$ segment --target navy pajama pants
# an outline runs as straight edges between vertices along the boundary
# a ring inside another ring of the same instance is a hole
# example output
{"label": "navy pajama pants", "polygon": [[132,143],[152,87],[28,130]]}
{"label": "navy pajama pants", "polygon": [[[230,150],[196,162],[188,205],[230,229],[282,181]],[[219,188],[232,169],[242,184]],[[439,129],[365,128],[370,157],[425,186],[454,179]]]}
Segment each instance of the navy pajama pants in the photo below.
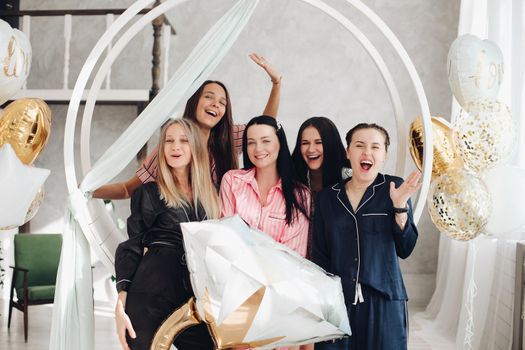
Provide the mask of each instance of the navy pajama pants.
{"label": "navy pajama pants", "polygon": [[352,335],[339,340],[320,343],[315,345],[315,350],[406,350],[408,339],[408,312],[405,300],[388,300],[381,294],[375,290],[362,284],[364,302],[356,305],[347,305],[348,312]]}

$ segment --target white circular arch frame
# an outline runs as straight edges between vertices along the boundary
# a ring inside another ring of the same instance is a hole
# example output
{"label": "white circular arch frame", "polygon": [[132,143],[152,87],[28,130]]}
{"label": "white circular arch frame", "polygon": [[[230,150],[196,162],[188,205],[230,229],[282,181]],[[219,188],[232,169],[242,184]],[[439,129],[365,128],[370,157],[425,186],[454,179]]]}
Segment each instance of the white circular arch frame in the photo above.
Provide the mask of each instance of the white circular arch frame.
{"label": "white circular arch frame", "polygon": [[[64,138],[64,159],[67,185],[70,193],[79,188],[74,165],[74,142],[76,121],[82,95],[95,65],[120,30],[140,11],[153,2],[153,0],[138,0],[125,11],[108,29],[99,40],[88,57],[78,77],[68,109]],[[132,38],[155,18],[187,0],[166,0],[133,23],[111,48],[101,65],[92,83],[84,110],[81,131],[81,143],[80,147],[82,172],[84,177],[91,167],[90,144],[90,131],[93,112],[97,96],[104,79],[115,60]],[[375,63],[387,87],[396,118],[398,142],[396,173],[402,175],[405,169],[407,142],[405,118],[399,93],[389,70],[377,49],[363,33],[348,19],[338,11],[319,0],[300,0],[320,10],[337,21],[355,37]],[[124,237],[99,200],[90,200],[87,205],[88,217],[86,221],[82,220],[80,224],[90,244],[104,264],[113,271],[113,257],[116,246]],[[389,27],[368,7],[358,0],[345,0],[369,19],[384,35],[398,54],[408,72],[416,93],[423,121],[424,136],[424,150],[432,149],[431,127],[429,107],[421,81],[413,64],[404,48]],[[416,201],[413,220],[417,223],[423,211],[430,184],[433,152],[425,152],[423,163],[423,184]]]}

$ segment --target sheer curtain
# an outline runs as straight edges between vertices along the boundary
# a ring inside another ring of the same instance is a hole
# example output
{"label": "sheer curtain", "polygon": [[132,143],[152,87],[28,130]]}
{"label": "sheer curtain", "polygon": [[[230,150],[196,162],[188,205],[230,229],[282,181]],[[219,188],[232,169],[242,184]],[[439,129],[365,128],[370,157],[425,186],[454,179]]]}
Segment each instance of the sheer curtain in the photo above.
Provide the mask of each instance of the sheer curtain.
{"label": "sheer curtain", "polygon": [[[514,279],[515,245],[518,240],[525,238],[525,227],[519,232],[499,239],[480,237],[467,243],[454,241],[442,235],[440,242],[435,292],[425,312],[416,316],[421,320],[424,328],[423,335],[428,334],[430,339],[448,339],[458,349],[510,349],[512,345],[512,316],[514,305]],[[497,43],[501,49],[504,59],[504,78],[497,98],[509,106],[515,121],[518,138],[516,150],[509,162],[512,166],[525,167],[525,120],[522,115],[525,99],[524,90],[525,46],[524,7],[523,0],[462,0],[458,35],[470,33]],[[457,102],[453,100],[452,119],[457,115],[459,108]]]}
{"label": "sheer curtain", "polygon": [[[94,329],[92,288],[89,245],[82,231],[81,224],[86,227],[88,217],[85,194],[108,182],[121,171],[161,124],[172,116],[174,111],[196,90],[221,61],[244,28],[260,0],[239,0],[206,34],[163,89],[140,115],[103,155],[86,175],[81,184],[80,189],[70,191],[66,210],[63,237],[62,253],[59,267],[53,312],[49,350],[68,350],[72,349],[87,350],[94,350]],[[131,16],[150,1],[142,0],[135,2],[123,15]],[[69,168],[74,168],[74,159],[65,157],[66,176]],[[86,68],[92,63],[88,59],[79,76],[73,98]],[[125,25],[122,15],[109,30]],[[156,9],[168,3],[166,1]],[[65,153],[71,151],[65,147]],[[177,0],[170,0],[171,5]],[[66,134],[65,139],[72,136]]]}

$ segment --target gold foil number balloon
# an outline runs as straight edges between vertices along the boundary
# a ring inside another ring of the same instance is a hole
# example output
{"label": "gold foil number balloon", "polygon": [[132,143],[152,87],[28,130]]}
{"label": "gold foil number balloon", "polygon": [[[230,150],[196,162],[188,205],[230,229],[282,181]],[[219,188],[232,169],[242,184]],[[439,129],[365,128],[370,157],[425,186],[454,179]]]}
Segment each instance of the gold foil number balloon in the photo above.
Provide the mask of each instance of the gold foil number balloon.
{"label": "gold foil number balloon", "polygon": [[39,99],[21,99],[13,102],[4,109],[0,122],[0,147],[5,143],[10,143],[20,160],[25,164],[32,164],[43,148],[46,144],[49,137],[51,126],[51,111],[45,102]]}
{"label": "gold foil number balloon", "polygon": [[470,102],[467,107],[467,111],[462,110],[456,120],[453,126],[455,147],[458,153],[464,161],[466,167],[476,172],[479,172],[497,165],[506,159],[510,154],[514,145],[515,139],[514,123],[507,106],[499,101],[488,99]]}
{"label": "gold foil number balloon", "polygon": [[[457,169],[462,167],[462,161],[455,152],[453,144],[452,133],[450,125],[446,120],[436,117],[432,117],[433,153],[432,177],[434,178],[453,169]],[[413,160],[418,169],[422,171],[422,165],[424,148],[423,127],[422,120],[418,117],[412,122],[409,133],[410,144],[409,142],[410,153]]]}
{"label": "gold foil number balloon", "polygon": [[472,239],[479,235],[481,231],[487,223],[491,210],[491,200],[490,195],[483,181],[474,175],[462,170],[457,170],[450,173],[445,173],[432,182],[427,203],[430,216],[434,224],[441,232],[454,239],[463,241]]}

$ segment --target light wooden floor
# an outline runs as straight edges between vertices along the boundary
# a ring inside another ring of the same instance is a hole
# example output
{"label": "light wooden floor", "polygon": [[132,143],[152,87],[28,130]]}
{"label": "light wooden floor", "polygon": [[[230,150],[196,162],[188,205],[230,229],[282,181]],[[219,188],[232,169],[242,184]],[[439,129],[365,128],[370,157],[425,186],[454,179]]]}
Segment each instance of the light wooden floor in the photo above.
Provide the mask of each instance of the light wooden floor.
{"label": "light wooden floor", "polygon": [[[29,307],[29,325],[28,342],[24,343],[23,320],[23,313],[13,308],[11,326],[9,330],[7,328],[7,322],[8,312],[6,300],[0,300],[0,350],[48,350],[49,346],[49,338],[51,326],[52,310],[52,305],[41,305]],[[113,305],[96,302],[95,307],[95,350],[117,350],[121,349],[115,331],[113,312]]]}
{"label": "light wooden floor", "polygon": [[[52,305],[32,306],[29,310],[29,336],[27,344],[24,342],[23,329],[23,320],[22,313],[15,309],[13,311],[11,328],[8,332],[7,325],[7,300],[0,300],[0,349],[5,350],[48,350],[50,329],[51,325]],[[115,331],[113,315],[113,305],[97,302],[95,305],[95,350],[119,350],[120,348]],[[422,311],[422,308],[410,307],[410,333],[409,350],[450,350],[454,349],[453,344],[430,334],[424,334],[421,327],[413,316],[416,313]]]}

